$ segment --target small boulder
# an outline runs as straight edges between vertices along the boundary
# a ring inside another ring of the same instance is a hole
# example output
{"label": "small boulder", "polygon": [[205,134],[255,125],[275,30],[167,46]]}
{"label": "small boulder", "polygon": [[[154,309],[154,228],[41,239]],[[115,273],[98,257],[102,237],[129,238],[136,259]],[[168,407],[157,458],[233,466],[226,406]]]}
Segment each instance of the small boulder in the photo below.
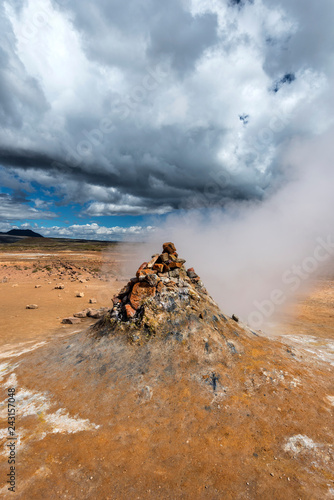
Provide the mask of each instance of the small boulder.
{"label": "small boulder", "polygon": [[35,287],[36,289],[41,288],[41,285],[35,285]]}
{"label": "small boulder", "polygon": [[239,318],[234,314],[232,316],[232,320],[236,321],[234,322],[239,322]]}
{"label": "small boulder", "polygon": [[156,274],[150,274],[152,275],[147,275],[145,281],[152,287],[156,287],[160,279]]}
{"label": "small boulder", "polygon": [[136,273],[136,277],[138,278],[140,273],[142,273],[140,272],[146,268],[148,263],[147,262],[143,262],[145,263],[142,263],[140,267],[138,269]]}
{"label": "small boulder", "polygon": [[66,287],[62,284],[58,284],[60,285],[56,285],[55,288],[56,289],[57,289],[61,290],[65,288]]}
{"label": "small boulder", "polygon": [[87,316],[87,310],[83,311],[81,311],[72,315],[76,318],[86,318]]}
{"label": "small boulder", "polygon": [[144,282],[139,282],[134,285],[130,296],[130,301],[131,305],[134,309],[138,309],[138,308],[143,300],[147,298],[152,297],[154,296],[156,292],[156,288],[155,287],[151,287],[148,283]]}
{"label": "small boulder", "polygon": [[153,270],[158,272],[159,273],[163,273],[164,265],[162,264],[154,264],[153,269]]}
{"label": "small boulder", "polygon": [[30,310],[34,309],[38,309],[38,305],[34,304],[30,304],[32,305],[28,305],[27,304],[26,309],[32,309]]}
{"label": "small boulder", "polygon": [[171,242],[167,242],[163,244],[163,252],[165,253],[172,254],[176,253],[176,249],[174,244]]}
{"label": "small boulder", "polygon": [[148,275],[152,275],[156,272],[151,269],[144,269],[140,271],[138,269],[137,273],[137,277],[139,280],[140,281],[144,281]]}
{"label": "small boulder", "polygon": [[106,313],[108,309],[106,308],[102,308],[100,309],[90,309],[87,314],[87,316],[95,319],[99,319]]}
{"label": "small boulder", "polygon": [[147,264],[147,268],[149,269],[153,268],[154,264],[155,264],[159,257],[159,254],[155,254],[152,258],[150,262]]}
{"label": "small boulder", "polygon": [[89,303],[92,304],[98,303],[96,302],[98,301],[94,298],[90,298],[92,299],[89,299]]}
{"label": "small boulder", "polygon": [[194,268],[190,268],[187,270],[187,274],[189,278],[193,279],[198,277],[199,276],[195,273]]}
{"label": "small boulder", "polygon": [[169,266],[170,270],[178,268],[181,268],[182,267],[182,263],[180,262],[173,261],[169,263]]}
{"label": "small boulder", "polygon": [[84,293],[82,292],[77,292],[76,295],[76,297],[81,298],[85,297],[84,296]]}
{"label": "small boulder", "polygon": [[130,304],[126,304],[125,307],[126,314],[128,319],[130,319],[134,317],[136,313],[135,309],[132,308]]}
{"label": "small boulder", "polygon": [[62,320],[62,324],[76,324],[81,322],[80,318],[72,317],[67,317],[69,318],[65,318]]}
{"label": "small boulder", "polygon": [[161,259],[162,263],[168,263],[169,261],[169,254],[167,253],[162,253],[160,256],[160,261]]}

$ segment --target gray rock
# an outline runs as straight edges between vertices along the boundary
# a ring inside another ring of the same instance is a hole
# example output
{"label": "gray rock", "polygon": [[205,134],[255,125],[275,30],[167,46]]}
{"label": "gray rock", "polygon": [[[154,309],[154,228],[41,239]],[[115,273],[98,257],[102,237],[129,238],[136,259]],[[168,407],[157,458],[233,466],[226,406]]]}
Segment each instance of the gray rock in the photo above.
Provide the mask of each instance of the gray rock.
{"label": "gray rock", "polygon": [[161,257],[161,261],[164,263],[167,263],[169,260],[169,254],[167,253],[162,253],[160,257]]}
{"label": "gray rock", "polygon": [[80,318],[72,317],[67,317],[69,318],[64,318],[62,321],[63,324],[76,324],[81,322]]}
{"label": "gray rock", "polygon": [[95,309],[91,309],[87,314],[87,316],[92,318],[97,319],[101,318],[104,314],[105,313],[101,310]]}
{"label": "gray rock", "polygon": [[155,274],[151,274],[153,275],[148,275],[145,277],[145,281],[151,286],[156,286],[160,280],[160,278]]}
{"label": "gray rock", "polygon": [[170,278],[178,278],[179,276],[179,269],[175,269],[170,271],[169,272],[168,274]]}
{"label": "gray rock", "polygon": [[76,318],[86,318],[87,316],[87,312],[88,312],[86,309],[85,311],[81,311],[72,315]]}

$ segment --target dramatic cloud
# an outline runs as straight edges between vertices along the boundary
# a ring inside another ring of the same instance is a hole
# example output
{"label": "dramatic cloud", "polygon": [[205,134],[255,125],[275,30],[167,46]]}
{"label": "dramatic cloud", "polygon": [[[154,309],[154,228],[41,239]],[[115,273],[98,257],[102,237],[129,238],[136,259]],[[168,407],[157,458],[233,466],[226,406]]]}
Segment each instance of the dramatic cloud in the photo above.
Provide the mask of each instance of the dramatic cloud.
{"label": "dramatic cloud", "polygon": [[[321,7],[312,0],[258,0],[250,1],[212,0],[172,0],[165,2],[150,0],[103,0],[75,2],[71,0],[26,0],[22,2],[3,1],[0,6],[1,41],[0,56],[0,164],[3,168],[2,187],[15,190],[22,189],[33,194],[37,184],[42,192],[52,192],[58,204],[76,203],[82,205],[82,216],[162,214],[179,208],[224,205],[231,200],[264,200],[294,176],[281,168],[281,159],[291,138],[297,136],[311,137],[328,130],[332,123],[333,91],[333,32],[331,24],[334,14],[334,3],[330,0],[323,0]],[[10,202],[4,196],[0,218],[16,220],[26,202]],[[25,218],[35,218],[35,210],[43,210],[42,217],[51,217],[41,204],[41,192],[37,192],[35,208],[28,208]]]}
{"label": "dramatic cloud", "polygon": [[40,200],[36,200],[35,204],[36,208],[29,206],[25,205],[25,198],[21,199],[18,197],[12,197],[7,194],[0,193],[0,220],[7,221],[12,220],[16,220],[51,219],[56,217],[56,214],[46,210],[47,211],[37,210],[40,208],[47,208],[44,201],[42,207],[40,203]]}

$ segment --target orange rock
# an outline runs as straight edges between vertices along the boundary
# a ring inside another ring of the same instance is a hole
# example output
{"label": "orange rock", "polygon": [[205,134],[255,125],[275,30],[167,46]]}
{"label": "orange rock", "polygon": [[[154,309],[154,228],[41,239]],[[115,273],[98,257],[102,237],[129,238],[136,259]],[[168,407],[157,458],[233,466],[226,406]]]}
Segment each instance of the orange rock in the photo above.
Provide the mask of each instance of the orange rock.
{"label": "orange rock", "polygon": [[180,268],[182,267],[182,263],[178,262],[173,262],[173,261],[169,263],[169,267],[171,270],[176,268]]}
{"label": "orange rock", "polygon": [[155,270],[161,273],[163,272],[164,266],[163,264],[154,264],[153,269],[154,270]]}
{"label": "orange rock", "polygon": [[137,310],[141,302],[145,299],[154,296],[156,292],[156,287],[151,287],[148,283],[144,282],[140,282],[135,284],[132,290],[130,297],[130,302],[133,308]]}
{"label": "orange rock", "polygon": [[145,269],[148,263],[146,262],[144,262],[138,269],[136,274],[137,278],[139,274],[143,269]]}
{"label": "orange rock", "polygon": [[135,309],[132,308],[130,304],[126,304],[125,307],[127,318],[130,319],[134,317],[136,313]]}
{"label": "orange rock", "polygon": [[164,285],[162,281],[160,281],[157,285],[157,292],[160,293],[164,287]]}
{"label": "orange rock", "polygon": [[176,252],[176,250],[175,245],[171,242],[167,242],[163,244],[163,252],[165,253],[172,254]]}

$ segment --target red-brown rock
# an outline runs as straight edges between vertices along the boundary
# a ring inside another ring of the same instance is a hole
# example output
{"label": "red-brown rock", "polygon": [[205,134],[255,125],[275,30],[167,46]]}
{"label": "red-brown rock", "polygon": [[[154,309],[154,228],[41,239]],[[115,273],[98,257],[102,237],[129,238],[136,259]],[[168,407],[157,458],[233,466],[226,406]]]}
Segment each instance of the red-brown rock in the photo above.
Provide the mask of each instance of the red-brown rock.
{"label": "red-brown rock", "polygon": [[148,263],[146,262],[144,262],[138,269],[136,275],[138,279],[138,277],[140,272],[144,269],[145,269]]}
{"label": "red-brown rock", "polygon": [[149,269],[153,268],[155,264],[159,257],[159,254],[157,254],[153,256],[151,260],[147,265],[148,270]]}
{"label": "red-brown rock", "polygon": [[163,282],[161,281],[158,283],[156,288],[158,293],[159,293],[163,290],[164,286]]}
{"label": "red-brown rock", "polygon": [[167,242],[163,244],[163,252],[165,253],[172,254],[176,252],[176,250],[175,245],[171,242]]}
{"label": "red-brown rock", "polygon": [[160,272],[158,273],[162,273],[164,268],[164,265],[162,264],[154,264],[153,269],[154,270]]}
{"label": "red-brown rock", "polygon": [[182,263],[178,262],[173,262],[173,261],[169,263],[169,266],[170,270],[178,268],[181,268],[182,267]]}
{"label": "red-brown rock", "polygon": [[138,308],[143,300],[147,298],[152,297],[155,295],[156,291],[156,287],[151,287],[148,283],[144,282],[140,282],[135,284],[132,290],[130,297],[130,301],[131,305],[134,309],[138,309]]}
{"label": "red-brown rock", "polygon": [[136,313],[135,309],[132,308],[130,304],[126,304],[125,307],[126,314],[128,319],[130,319],[134,317]]}

